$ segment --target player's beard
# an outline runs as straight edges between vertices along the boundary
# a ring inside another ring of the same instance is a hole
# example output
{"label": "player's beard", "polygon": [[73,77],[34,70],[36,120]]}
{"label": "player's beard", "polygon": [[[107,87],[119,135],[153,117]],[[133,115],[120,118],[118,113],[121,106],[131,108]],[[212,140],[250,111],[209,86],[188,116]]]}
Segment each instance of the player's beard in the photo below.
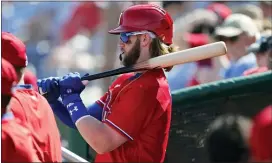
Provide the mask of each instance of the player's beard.
{"label": "player's beard", "polygon": [[127,54],[124,54],[124,51],[123,53],[119,55],[119,58],[123,65],[126,66],[131,66],[137,63],[137,61],[140,55],[141,50],[140,49],[140,41],[141,40],[137,39],[134,46],[132,48]]}

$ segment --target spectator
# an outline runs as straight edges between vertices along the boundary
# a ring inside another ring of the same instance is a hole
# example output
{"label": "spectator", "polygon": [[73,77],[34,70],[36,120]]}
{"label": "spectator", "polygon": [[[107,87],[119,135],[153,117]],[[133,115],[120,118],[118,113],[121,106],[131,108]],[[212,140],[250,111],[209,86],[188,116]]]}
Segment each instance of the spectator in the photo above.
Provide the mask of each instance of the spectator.
{"label": "spectator", "polygon": [[[250,147],[251,151],[252,159],[255,162],[272,162],[272,138],[271,140],[272,134],[272,105],[269,105],[260,111],[253,119],[253,126],[251,131],[250,142]],[[270,70],[271,70],[272,52],[272,37],[270,33],[270,36],[264,37],[257,42],[251,45],[249,49],[249,50],[254,51],[256,56],[261,59],[257,59],[259,67],[258,68],[249,70],[244,73],[244,75],[248,75],[256,73],[264,72]]]}
{"label": "spectator", "polygon": [[225,69],[222,75],[223,78],[228,78],[237,77],[242,75],[244,71],[257,66],[255,57],[253,53],[247,54],[246,48],[251,44],[254,43],[259,36],[259,31],[256,25],[251,18],[245,15],[241,14],[232,14],[225,20],[221,26],[217,27],[215,31],[216,39],[225,42],[228,50],[227,54],[230,61],[230,65]]}
{"label": "spectator", "polygon": [[251,45],[248,49],[249,52],[253,52],[255,54],[257,62],[258,67],[250,69],[244,72],[244,75],[247,75],[259,72],[262,72],[268,70],[268,68],[269,54],[272,53],[272,37],[271,35],[269,36],[263,37],[255,43]]}
{"label": "spectator", "polygon": [[[179,46],[181,50],[201,45],[205,45],[201,42],[209,43],[209,38],[207,35],[211,34],[217,24],[218,19],[216,14],[214,12],[204,9],[197,9],[192,12],[184,16],[177,19],[174,23],[174,37],[173,39],[175,44]],[[189,81],[191,81],[193,77],[196,73],[198,65],[197,63],[188,63],[186,64],[178,65],[173,68],[171,72],[167,73],[167,76],[171,91],[183,88],[187,86]],[[204,61],[198,62],[204,67],[207,65],[211,65],[211,61],[209,59]]]}
{"label": "spectator", "polygon": [[254,22],[257,26],[260,32],[261,31],[263,30],[263,12],[260,7],[257,6],[253,4],[246,4],[244,5],[240,5],[237,7],[233,9],[233,13],[238,13],[246,15],[250,17]]}
{"label": "spectator", "polygon": [[237,115],[224,115],[217,118],[210,126],[208,134],[206,140],[206,145],[210,162],[213,163],[225,163],[229,162],[234,163],[246,163],[249,159],[249,149],[248,142],[251,125],[251,121],[244,117]]}
{"label": "spectator", "polygon": [[[196,61],[197,67],[197,69],[194,75],[191,79],[187,85],[189,86],[193,86],[209,82],[214,81],[216,77],[215,77],[216,75],[213,70],[213,64],[212,59],[204,59],[206,60],[201,60],[197,62]],[[198,34],[194,33],[190,33],[190,34],[185,35],[185,40],[187,41],[191,48],[204,45],[209,43],[209,37],[207,34],[199,33]]]}

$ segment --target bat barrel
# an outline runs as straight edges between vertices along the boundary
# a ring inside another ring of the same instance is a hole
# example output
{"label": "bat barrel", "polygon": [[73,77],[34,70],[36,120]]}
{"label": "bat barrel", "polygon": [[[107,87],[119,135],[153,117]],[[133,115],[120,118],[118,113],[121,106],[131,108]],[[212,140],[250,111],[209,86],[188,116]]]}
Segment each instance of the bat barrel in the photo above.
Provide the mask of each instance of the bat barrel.
{"label": "bat barrel", "polygon": [[165,55],[159,57],[153,58],[148,61],[150,66],[151,64],[154,69],[156,67],[163,68],[176,65],[185,63],[198,61],[201,60],[215,57],[219,56],[224,55],[226,54],[227,50],[226,46],[224,42],[220,41],[221,42],[217,42],[201,46],[184,50]]}

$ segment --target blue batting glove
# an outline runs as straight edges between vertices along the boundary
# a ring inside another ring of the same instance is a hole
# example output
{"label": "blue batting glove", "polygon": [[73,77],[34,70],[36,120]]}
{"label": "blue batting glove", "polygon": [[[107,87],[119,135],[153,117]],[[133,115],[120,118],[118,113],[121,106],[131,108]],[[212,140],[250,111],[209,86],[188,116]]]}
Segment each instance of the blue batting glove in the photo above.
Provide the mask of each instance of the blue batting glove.
{"label": "blue batting glove", "polygon": [[70,73],[67,75],[66,75],[59,81],[60,91],[61,96],[63,104],[66,108],[70,115],[73,122],[74,123],[76,123],[81,117],[85,116],[89,116],[87,109],[84,105],[80,96],[80,93],[84,90],[85,86],[86,85],[82,84],[80,74],[76,72],[74,73]]}
{"label": "blue batting glove", "polygon": [[58,77],[48,77],[50,78],[39,79],[37,82],[38,87],[41,94],[43,93],[47,93],[44,96],[47,100],[50,104],[51,103],[55,101],[59,98],[60,94],[59,83],[60,78]]}
{"label": "blue batting glove", "polygon": [[75,72],[76,73],[69,73],[69,74],[62,77],[59,82],[60,90],[60,92],[62,99],[65,99],[65,97],[70,95],[73,94],[79,94],[85,89],[85,85],[81,82],[81,78],[79,73]]}

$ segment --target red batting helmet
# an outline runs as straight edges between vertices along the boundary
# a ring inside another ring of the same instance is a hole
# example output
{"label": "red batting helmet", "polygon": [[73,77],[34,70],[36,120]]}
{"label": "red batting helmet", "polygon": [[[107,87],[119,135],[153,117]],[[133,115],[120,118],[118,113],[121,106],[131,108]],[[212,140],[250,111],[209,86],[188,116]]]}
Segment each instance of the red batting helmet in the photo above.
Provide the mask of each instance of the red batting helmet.
{"label": "red batting helmet", "polygon": [[160,40],[165,43],[165,44],[170,45],[172,44],[173,30],[173,21],[169,14],[163,9],[160,7],[156,5],[152,4],[142,4],[140,5],[135,5],[130,7],[124,11],[120,14],[119,22],[119,26],[118,27],[114,29],[109,31],[109,33],[114,34],[119,34],[123,32],[133,32],[146,30],[155,33]]}

